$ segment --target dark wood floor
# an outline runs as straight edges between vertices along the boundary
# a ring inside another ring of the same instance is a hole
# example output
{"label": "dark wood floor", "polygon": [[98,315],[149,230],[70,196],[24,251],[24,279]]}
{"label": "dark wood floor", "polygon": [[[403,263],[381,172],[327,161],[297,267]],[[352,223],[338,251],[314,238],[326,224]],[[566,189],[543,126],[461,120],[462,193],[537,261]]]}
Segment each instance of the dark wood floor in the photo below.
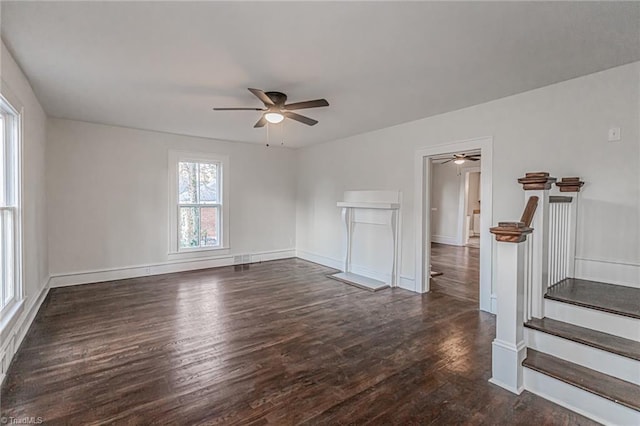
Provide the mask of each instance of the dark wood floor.
{"label": "dark wood floor", "polygon": [[478,311],[476,302],[437,291],[421,296],[398,288],[372,293],[324,277],[331,269],[300,260],[291,259],[252,265],[248,270],[226,268],[63,288],[52,289],[13,363],[1,391],[2,416],[41,416],[47,424],[317,424],[591,424],[588,420],[529,393],[516,396],[489,383],[491,361],[490,346],[495,327],[494,316]]}
{"label": "dark wood floor", "polygon": [[443,273],[431,279],[431,285],[430,290],[436,293],[441,293],[456,297],[461,298],[479,303],[479,249],[474,247],[464,246],[456,246],[434,243],[431,244],[431,260],[432,270]]}

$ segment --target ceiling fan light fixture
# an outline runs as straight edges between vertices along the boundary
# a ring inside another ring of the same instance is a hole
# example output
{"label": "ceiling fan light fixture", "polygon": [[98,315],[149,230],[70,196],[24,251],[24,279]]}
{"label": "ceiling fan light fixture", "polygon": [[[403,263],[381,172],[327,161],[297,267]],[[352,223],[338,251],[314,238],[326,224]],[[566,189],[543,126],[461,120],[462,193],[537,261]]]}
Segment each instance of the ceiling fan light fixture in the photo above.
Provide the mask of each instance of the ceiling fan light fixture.
{"label": "ceiling fan light fixture", "polygon": [[454,163],[458,165],[464,164],[465,163],[465,159],[461,158],[454,160]]}
{"label": "ceiling fan light fixture", "polygon": [[274,124],[278,124],[284,120],[284,115],[278,112],[268,112],[264,114],[264,118],[270,123]]}

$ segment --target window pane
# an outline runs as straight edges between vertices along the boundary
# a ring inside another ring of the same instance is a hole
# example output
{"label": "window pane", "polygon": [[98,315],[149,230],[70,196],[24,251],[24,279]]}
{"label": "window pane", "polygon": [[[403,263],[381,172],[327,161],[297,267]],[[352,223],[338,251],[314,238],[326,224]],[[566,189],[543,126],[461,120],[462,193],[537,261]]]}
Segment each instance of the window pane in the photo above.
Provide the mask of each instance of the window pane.
{"label": "window pane", "polygon": [[6,220],[4,211],[0,211],[0,309],[4,308],[5,304],[5,297],[4,295],[7,289],[7,285],[5,276],[6,274],[5,259],[6,251],[5,242],[7,238],[4,224]]}
{"label": "window pane", "polygon": [[180,207],[179,211],[180,225],[180,248],[190,248],[199,246],[199,212],[199,208],[193,207]]}
{"label": "window pane", "polygon": [[214,163],[200,163],[199,168],[199,172],[200,180],[199,184],[200,198],[199,197],[200,203],[218,203],[219,199],[218,194],[218,165]]}
{"label": "window pane", "polygon": [[179,162],[179,180],[178,185],[179,203],[197,203],[197,163]]}
{"label": "window pane", "polygon": [[0,206],[6,206],[5,188],[7,187],[7,178],[5,152],[7,146],[7,142],[5,139],[5,119],[3,115],[0,115]]}
{"label": "window pane", "polygon": [[3,308],[13,298],[15,289],[14,266],[14,258],[13,217],[13,211],[8,210],[0,211],[0,280],[2,284],[2,296],[0,302],[0,308]]}
{"label": "window pane", "polygon": [[219,245],[218,227],[219,221],[219,211],[218,207],[202,207],[200,212],[201,218],[201,222],[200,245],[210,247]]}

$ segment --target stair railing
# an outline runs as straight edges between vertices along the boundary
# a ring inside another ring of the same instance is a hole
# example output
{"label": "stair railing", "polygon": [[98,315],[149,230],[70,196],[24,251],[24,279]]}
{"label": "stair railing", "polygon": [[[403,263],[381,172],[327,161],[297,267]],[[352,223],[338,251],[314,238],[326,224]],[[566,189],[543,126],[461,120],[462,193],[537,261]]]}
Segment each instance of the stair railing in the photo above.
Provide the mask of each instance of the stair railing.
{"label": "stair railing", "polygon": [[549,245],[548,278],[547,287],[551,287],[566,278],[574,278],[576,273],[575,266],[577,232],[577,222],[579,195],[580,190],[584,183],[577,177],[566,177],[555,183],[561,193],[573,193],[572,195],[560,196],[550,196],[550,208],[549,215],[550,219],[549,236]]}
{"label": "stair railing", "polygon": [[524,322],[532,318],[544,318],[544,296],[548,288],[559,277],[574,277],[576,239],[577,197],[553,197],[548,194],[555,182],[562,192],[578,192],[583,183],[577,178],[564,178],[559,183],[546,172],[527,173],[518,180],[525,191],[525,208],[520,222],[501,222],[490,230],[498,242],[496,252],[498,265],[495,278],[497,301],[496,337],[492,344],[492,375],[491,382],[518,394],[523,390],[523,371],[522,362],[526,356],[526,346],[524,340]]}
{"label": "stair railing", "polygon": [[572,275],[569,271],[569,263],[570,259],[569,252],[571,221],[571,205],[574,198],[565,196],[550,196],[549,221],[549,270],[547,288]]}
{"label": "stair railing", "polygon": [[529,258],[530,262],[528,266],[530,275],[528,307],[528,314],[524,318],[526,322],[533,317],[538,318],[544,317],[544,295],[548,287],[549,275],[549,240],[550,218],[550,197],[549,193],[556,178],[550,177],[548,172],[526,173],[524,177],[518,179],[525,192],[525,202],[533,196],[539,198],[539,205],[532,219],[531,226],[535,231],[531,237]]}

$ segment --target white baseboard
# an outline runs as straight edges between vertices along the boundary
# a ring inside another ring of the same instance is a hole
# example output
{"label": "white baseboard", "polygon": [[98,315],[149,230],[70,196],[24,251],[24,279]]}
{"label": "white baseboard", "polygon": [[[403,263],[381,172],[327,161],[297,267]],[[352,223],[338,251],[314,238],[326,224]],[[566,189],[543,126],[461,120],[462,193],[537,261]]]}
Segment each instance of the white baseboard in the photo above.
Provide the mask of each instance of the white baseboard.
{"label": "white baseboard", "polygon": [[492,343],[492,376],[490,382],[506,389],[515,394],[519,394],[523,391],[522,362],[526,356],[526,346],[523,340],[517,344],[513,344],[495,338]]}
{"label": "white baseboard", "polygon": [[338,270],[342,270],[344,266],[344,261],[321,255],[303,250],[297,248],[296,253],[296,257],[305,260],[325,266]]}
{"label": "white baseboard", "polygon": [[414,292],[420,293],[419,289],[416,288],[416,280],[413,278],[402,276],[400,276],[399,284],[398,287],[407,290]]}
{"label": "white baseboard", "polygon": [[[234,258],[240,255],[224,255],[212,257],[186,259],[153,264],[130,266],[119,268],[59,274],[52,275],[50,281],[50,287],[59,287],[116,280],[187,271],[235,265]],[[284,249],[271,251],[251,253],[242,257],[249,260],[240,263],[252,263],[296,257],[295,249]]]}
{"label": "white baseboard", "polygon": [[633,287],[640,288],[640,264],[631,262],[605,260],[599,259],[576,257],[575,266],[575,274],[577,278]]}
{"label": "white baseboard", "polygon": [[436,243],[438,243],[448,245],[458,246],[462,245],[457,237],[442,236],[438,235],[433,235],[431,238],[431,242]]}
{"label": "white baseboard", "polygon": [[539,396],[605,425],[640,425],[640,413],[617,403],[601,397],[541,373],[524,367],[524,376],[525,389]]}
{"label": "white baseboard", "polygon": [[35,318],[37,313],[46,297],[50,287],[50,278],[47,278],[41,288],[39,292],[26,300],[27,305],[16,322],[11,327],[11,329],[3,333],[7,338],[3,340],[0,350],[0,384],[4,381],[7,371],[12,360],[27,332]]}

